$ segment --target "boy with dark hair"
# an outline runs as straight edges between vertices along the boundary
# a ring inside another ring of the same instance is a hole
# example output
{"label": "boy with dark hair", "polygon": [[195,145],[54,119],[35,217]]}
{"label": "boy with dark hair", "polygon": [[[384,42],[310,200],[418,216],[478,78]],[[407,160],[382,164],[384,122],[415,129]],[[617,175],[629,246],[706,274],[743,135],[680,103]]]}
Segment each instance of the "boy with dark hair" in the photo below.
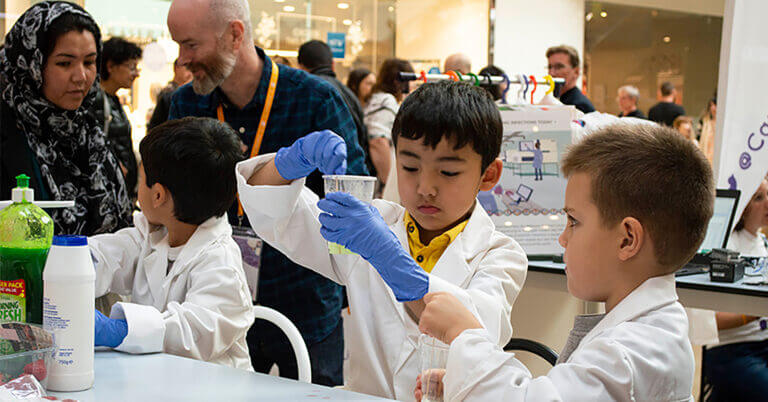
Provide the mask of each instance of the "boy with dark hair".
{"label": "boy with dark hair", "polygon": [[[453,296],[443,293],[428,294],[420,323],[421,330],[451,345],[444,378],[445,400],[627,400],[654,400],[675,401],[690,400],[694,371],[694,359],[688,336],[688,321],[684,309],[677,301],[674,272],[691,258],[704,238],[708,222],[713,212],[714,188],[710,164],[696,146],[672,130],[653,125],[621,125],[610,126],[588,137],[569,151],[562,163],[562,171],[568,178],[565,201],[568,224],[559,238],[565,250],[566,273],[569,292],[582,300],[605,303],[606,314],[578,316],[556,366],[545,376],[533,378],[522,363],[498,347],[476,319]],[[416,398],[421,397],[417,380]]]}
{"label": "boy with dark hair", "polygon": [[[371,207],[345,193],[330,193],[322,201],[303,187],[305,176],[317,168],[327,174],[343,174],[346,150],[342,139],[329,131],[312,133],[274,154],[261,156],[238,164],[236,173],[239,193],[254,229],[261,237],[293,260],[347,286],[351,315],[345,322],[345,344],[350,358],[345,361],[345,385],[355,391],[401,400],[410,399],[413,380],[418,372],[418,320],[424,305],[422,299],[428,290],[452,292],[488,328],[495,343],[505,344],[511,336],[510,311],[525,278],[527,262],[524,252],[515,241],[495,231],[494,224],[476,200],[478,191],[490,190],[498,182],[502,169],[499,155],[502,133],[502,122],[496,105],[483,89],[462,83],[443,82],[424,84],[405,100],[397,115],[393,129],[401,205],[375,199]],[[329,255],[326,240],[343,245],[358,255]]]}
{"label": "boy with dark hair", "polygon": [[131,303],[115,303],[109,318],[96,311],[95,345],[112,347],[130,353],[164,352],[252,371],[245,336],[253,320],[252,307],[239,249],[233,238],[225,212],[234,201],[236,188],[233,170],[242,157],[239,137],[229,126],[214,119],[190,117],[165,123],[151,130],[139,145],[143,162],[139,169],[138,199],[142,212],[134,214],[134,227],[89,238],[89,244],[96,268],[96,296],[111,292],[131,296]]}

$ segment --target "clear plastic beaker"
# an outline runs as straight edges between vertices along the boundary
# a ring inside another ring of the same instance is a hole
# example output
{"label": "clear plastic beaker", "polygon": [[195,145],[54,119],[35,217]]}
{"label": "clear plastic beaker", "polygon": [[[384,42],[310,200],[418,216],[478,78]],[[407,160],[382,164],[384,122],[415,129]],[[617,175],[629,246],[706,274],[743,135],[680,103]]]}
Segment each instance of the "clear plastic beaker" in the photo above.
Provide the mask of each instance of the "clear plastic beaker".
{"label": "clear plastic beaker", "polygon": [[448,357],[449,345],[445,344],[437,339],[427,335],[422,334],[419,339],[419,352],[421,360],[421,380],[422,402],[443,402],[443,397],[444,389],[442,380],[444,376]]}
{"label": "clear plastic beaker", "polygon": [[[343,175],[324,175],[324,189],[326,194],[334,192],[342,192],[347,193],[368,204],[372,202],[376,180],[376,177],[365,176]],[[329,254],[355,254],[342,246],[332,242],[328,242]]]}

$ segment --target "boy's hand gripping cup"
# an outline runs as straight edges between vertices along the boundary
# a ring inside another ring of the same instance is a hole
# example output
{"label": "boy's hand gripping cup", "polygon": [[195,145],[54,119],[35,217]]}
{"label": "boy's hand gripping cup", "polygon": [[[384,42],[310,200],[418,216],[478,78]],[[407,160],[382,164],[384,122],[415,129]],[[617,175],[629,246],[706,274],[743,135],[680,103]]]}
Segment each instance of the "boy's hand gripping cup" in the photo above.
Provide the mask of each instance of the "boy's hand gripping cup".
{"label": "boy's hand gripping cup", "polygon": [[[342,192],[347,193],[368,204],[372,202],[376,180],[376,177],[364,176],[342,175],[324,175],[324,190],[326,194],[334,192]],[[332,242],[328,242],[329,254],[355,254],[346,248],[338,244]]]}

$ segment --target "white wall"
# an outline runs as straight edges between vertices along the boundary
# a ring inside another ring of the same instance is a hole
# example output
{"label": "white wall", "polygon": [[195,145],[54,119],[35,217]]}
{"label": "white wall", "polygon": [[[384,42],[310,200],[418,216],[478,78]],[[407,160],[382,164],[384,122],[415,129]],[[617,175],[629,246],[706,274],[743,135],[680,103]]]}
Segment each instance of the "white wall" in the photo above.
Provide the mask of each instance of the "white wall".
{"label": "white wall", "polygon": [[612,3],[633,6],[653,8],[690,13],[718,16],[723,16],[725,0],[637,0],[610,0],[605,3]]}
{"label": "white wall", "polygon": [[451,54],[460,52],[468,55],[472,62],[472,71],[478,71],[487,64],[489,20],[489,0],[400,0],[396,9],[397,32],[396,39],[396,56],[403,59],[432,60],[440,60],[441,69],[445,58]]}
{"label": "white wall", "polygon": [[528,75],[543,76],[547,74],[545,53],[548,47],[564,44],[575,47],[583,59],[584,29],[584,0],[540,0],[535,2],[527,0],[497,0],[496,4],[494,46],[494,63],[509,74],[524,73]]}

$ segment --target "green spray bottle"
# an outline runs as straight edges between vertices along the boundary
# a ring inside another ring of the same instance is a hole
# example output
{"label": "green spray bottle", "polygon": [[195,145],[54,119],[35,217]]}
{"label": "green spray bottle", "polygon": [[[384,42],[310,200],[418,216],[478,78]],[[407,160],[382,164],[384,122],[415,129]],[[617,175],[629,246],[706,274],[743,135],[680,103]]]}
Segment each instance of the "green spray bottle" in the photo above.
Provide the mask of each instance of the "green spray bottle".
{"label": "green spray bottle", "polygon": [[49,249],[52,243],[54,224],[52,218],[38,206],[34,204],[34,192],[29,186],[29,177],[25,175],[16,176],[17,187],[12,190],[12,204],[0,211],[0,322],[18,321],[42,325],[43,287],[42,275]]}

